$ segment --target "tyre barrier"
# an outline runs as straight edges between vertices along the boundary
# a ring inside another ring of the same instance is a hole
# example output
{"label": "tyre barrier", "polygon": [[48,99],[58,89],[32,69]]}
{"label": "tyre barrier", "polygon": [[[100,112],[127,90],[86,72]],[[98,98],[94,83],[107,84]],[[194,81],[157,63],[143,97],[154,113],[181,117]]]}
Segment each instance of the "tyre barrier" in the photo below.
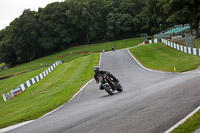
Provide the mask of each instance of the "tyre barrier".
{"label": "tyre barrier", "polygon": [[59,65],[62,64],[62,61],[58,61],[53,64],[47,69],[38,75],[34,77],[29,80],[28,80],[17,87],[11,90],[9,93],[5,94],[2,95],[4,101],[6,101],[10,100],[15,96],[21,93],[27,89],[29,87],[38,82],[45,77]]}

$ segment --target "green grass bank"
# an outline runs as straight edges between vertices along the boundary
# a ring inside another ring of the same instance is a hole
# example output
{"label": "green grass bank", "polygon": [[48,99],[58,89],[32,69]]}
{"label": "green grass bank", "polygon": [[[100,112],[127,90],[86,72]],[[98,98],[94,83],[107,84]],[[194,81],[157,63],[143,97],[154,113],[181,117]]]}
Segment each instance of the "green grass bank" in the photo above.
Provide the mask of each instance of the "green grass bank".
{"label": "green grass bank", "polygon": [[[81,57],[84,56],[90,55],[92,54],[101,52],[103,48],[106,51],[110,51],[112,46],[114,46],[116,50],[117,49],[127,48],[128,47],[135,46],[140,43],[142,42],[141,38],[129,38],[131,39],[127,39],[109,42],[95,44],[80,46],[70,48],[63,51],[61,51],[52,55],[47,56],[24,64],[22,64],[16,67],[11,68],[7,70],[0,71],[0,77],[4,77],[10,75],[18,74],[19,73],[36,69],[50,65],[59,60],[63,60],[64,62],[68,62]],[[87,50],[87,54],[83,53]],[[59,56],[62,55],[62,58]]]}
{"label": "green grass bank", "polygon": [[192,55],[187,54],[174,49],[167,46],[161,43],[156,43],[158,44],[152,44],[144,45],[134,48],[130,49],[131,53],[141,62],[141,64],[148,68],[156,70],[171,72],[174,72],[174,67],[176,68],[176,72],[183,72],[195,69],[200,65],[200,57]]}
{"label": "green grass bank", "polygon": [[[5,103],[1,97],[0,100],[0,128],[19,123],[21,122],[38,118],[56,108],[62,105],[68,101],[74,94],[78,92],[81,87],[93,77],[93,66],[98,65],[100,56],[99,54],[93,54],[88,56],[82,57],[66,63],[61,64],[46,77],[39,82],[26,89],[24,92],[18,95],[11,100],[6,102]],[[0,94],[6,93],[24,81],[21,79],[26,79],[34,76],[43,71],[40,68],[39,70],[27,73],[0,81]]]}

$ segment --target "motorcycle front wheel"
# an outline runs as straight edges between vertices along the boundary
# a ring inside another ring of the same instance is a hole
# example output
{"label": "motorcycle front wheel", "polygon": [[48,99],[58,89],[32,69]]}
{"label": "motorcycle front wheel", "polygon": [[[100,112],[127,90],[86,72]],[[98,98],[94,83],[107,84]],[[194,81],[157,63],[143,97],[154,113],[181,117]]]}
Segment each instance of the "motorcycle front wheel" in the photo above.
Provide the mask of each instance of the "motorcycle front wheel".
{"label": "motorcycle front wheel", "polygon": [[105,90],[108,94],[113,95],[114,93],[112,92],[114,92],[112,88],[111,87],[107,85],[107,86],[104,87]]}

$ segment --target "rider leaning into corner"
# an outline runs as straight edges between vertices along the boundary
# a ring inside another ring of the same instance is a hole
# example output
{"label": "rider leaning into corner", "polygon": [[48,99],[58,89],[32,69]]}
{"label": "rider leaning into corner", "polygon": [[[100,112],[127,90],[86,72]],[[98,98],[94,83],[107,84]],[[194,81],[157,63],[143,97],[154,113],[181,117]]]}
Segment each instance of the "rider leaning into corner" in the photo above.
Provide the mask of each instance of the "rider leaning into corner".
{"label": "rider leaning into corner", "polygon": [[[99,79],[96,77],[100,74],[106,74],[104,73],[109,74],[107,75],[114,79],[114,82],[115,80],[118,84],[119,82],[119,80],[113,75],[109,72],[105,71],[100,70],[102,71],[100,71],[98,66],[95,66],[94,69],[94,73],[95,71],[94,77],[96,81],[97,85],[99,83]],[[100,89],[103,89],[101,86]]]}

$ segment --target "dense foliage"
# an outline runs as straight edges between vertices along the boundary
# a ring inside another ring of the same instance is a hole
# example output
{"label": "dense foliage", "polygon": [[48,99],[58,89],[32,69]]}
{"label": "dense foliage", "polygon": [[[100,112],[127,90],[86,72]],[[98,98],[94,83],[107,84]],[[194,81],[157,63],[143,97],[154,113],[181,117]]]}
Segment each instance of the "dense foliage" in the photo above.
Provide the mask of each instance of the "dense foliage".
{"label": "dense foliage", "polygon": [[150,14],[155,16],[159,18],[162,23],[172,23],[177,24],[186,23],[190,24],[191,32],[196,38],[200,37],[199,30],[198,32],[200,17],[200,1],[198,0],[147,0],[147,7],[146,9]]}
{"label": "dense foliage", "polygon": [[[175,24],[182,23],[188,23],[189,21],[184,17],[180,18],[175,16],[180,15],[176,10],[172,10],[164,7],[174,7],[180,0],[171,0],[170,3],[165,0],[163,5],[163,0],[88,0],[67,0],[64,2],[56,2],[49,4],[44,8],[39,8],[37,12],[25,9],[21,16],[12,21],[6,28],[0,31],[0,62],[4,62],[11,65],[14,65],[26,62],[57,51],[78,45],[86,44],[90,44],[94,42],[106,41],[138,36],[142,33],[152,34],[160,31],[159,26],[162,23],[162,29],[166,28]],[[167,15],[166,12],[176,12],[172,15]],[[188,1],[190,0],[183,0]],[[165,21],[170,20],[172,21]]]}

